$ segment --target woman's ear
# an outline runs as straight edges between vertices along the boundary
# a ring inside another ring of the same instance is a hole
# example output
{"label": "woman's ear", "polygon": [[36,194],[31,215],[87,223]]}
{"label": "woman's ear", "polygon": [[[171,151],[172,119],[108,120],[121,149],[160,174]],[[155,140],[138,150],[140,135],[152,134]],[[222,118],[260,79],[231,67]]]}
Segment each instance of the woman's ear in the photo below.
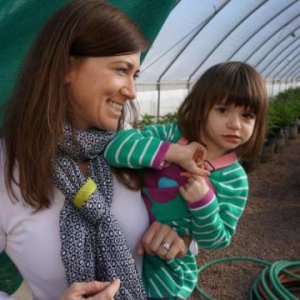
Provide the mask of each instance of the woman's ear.
{"label": "woman's ear", "polygon": [[65,83],[69,84],[72,80],[74,78],[77,67],[78,63],[79,64],[76,58],[72,56],[70,56],[69,61],[69,69],[66,73],[65,76]]}
{"label": "woman's ear", "polygon": [[73,70],[69,70],[65,75],[65,76],[64,80],[66,84],[69,84],[71,82],[72,78],[72,73],[75,71]]}

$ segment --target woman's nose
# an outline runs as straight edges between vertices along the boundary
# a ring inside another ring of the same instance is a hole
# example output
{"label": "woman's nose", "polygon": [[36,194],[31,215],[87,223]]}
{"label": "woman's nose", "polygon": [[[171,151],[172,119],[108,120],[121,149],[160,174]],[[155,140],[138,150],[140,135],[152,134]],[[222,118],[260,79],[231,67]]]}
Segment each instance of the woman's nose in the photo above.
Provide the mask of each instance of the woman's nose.
{"label": "woman's nose", "polygon": [[122,87],[121,92],[125,97],[126,95],[127,100],[134,100],[136,97],[136,88],[135,81],[132,79],[131,79],[126,83],[127,84]]}

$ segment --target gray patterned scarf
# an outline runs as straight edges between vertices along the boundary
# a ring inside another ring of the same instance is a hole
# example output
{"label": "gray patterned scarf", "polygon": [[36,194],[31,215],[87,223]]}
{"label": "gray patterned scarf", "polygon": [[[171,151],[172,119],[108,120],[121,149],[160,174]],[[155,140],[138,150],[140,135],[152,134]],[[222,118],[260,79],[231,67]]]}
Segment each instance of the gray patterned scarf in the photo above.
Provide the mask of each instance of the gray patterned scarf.
{"label": "gray patterned scarf", "polygon": [[[60,233],[62,246],[61,253],[66,273],[67,283],[97,280],[102,281],[110,281],[119,277],[121,281],[121,287],[115,299],[135,299],[145,299],[144,290],[127,243],[118,223],[110,210],[113,194],[113,182],[112,171],[102,155],[105,146],[113,137],[115,132],[94,129],[87,131],[72,131],[71,127],[66,124],[64,138],[58,145],[58,155],[54,170],[54,182],[58,188],[65,196],[65,203],[60,214]],[[79,208],[75,207],[73,203],[76,194],[87,181],[87,177],[83,175],[76,162],[80,160],[88,162],[88,175],[97,185],[96,189],[83,205]]]}

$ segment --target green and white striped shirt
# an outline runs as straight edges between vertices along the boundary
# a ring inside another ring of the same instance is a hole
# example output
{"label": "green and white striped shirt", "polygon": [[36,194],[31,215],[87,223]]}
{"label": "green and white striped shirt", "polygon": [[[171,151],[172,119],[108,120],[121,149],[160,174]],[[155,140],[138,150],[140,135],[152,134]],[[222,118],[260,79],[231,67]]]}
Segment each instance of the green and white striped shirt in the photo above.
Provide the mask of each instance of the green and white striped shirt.
{"label": "green and white striped shirt", "polygon": [[[190,236],[197,242],[198,246],[207,249],[216,249],[223,248],[229,245],[239,220],[245,208],[248,195],[248,179],[245,171],[236,159],[224,167],[218,167],[217,160],[209,162],[217,168],[209,174],[209,182],[210,190],[203,198],[191,204],[186,202],[180,194],[177,187],[177,196],[165,203],[164,193],[170,194],[172,187],[166,188],[159,188],[155,199],[155,194],[151,186],[154,179],[161,177],[176,181],[178,185],[182,184],[178,176],[179,170],[173,165],[163,168],[164,155],[171,143],[176,143],[182,137],[176,122],[164,125],[150,125],[141,130],[132,129],[119,132],[106,148],[105,155],[110,164],[116,167],[126,167],[138,169],[145,168],[156,169],[152,171],[142,170],[144,181],[146,185],[143,189],[144,199],[155,219],[170,226],[180,234],[184,236]],[[197,283],[197,267],[195,258],[189,252],[185,257],[168,262],[164,261],[154,256],[145,256],[144,260],[143,273],[147,296],[155,298],[182,299],[187,298]]]}

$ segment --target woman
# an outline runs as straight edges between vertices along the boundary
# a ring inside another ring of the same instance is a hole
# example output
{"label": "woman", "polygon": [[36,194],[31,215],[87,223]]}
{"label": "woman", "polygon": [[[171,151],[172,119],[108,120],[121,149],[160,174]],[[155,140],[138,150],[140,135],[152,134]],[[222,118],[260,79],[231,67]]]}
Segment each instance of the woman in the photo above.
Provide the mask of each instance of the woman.
{"label": "woman", "polygon": [[[146,41],[132,22],[119,10],[99,0],[75,0],[58,11],[47,23],[38,36],[26,60],[17,85],[5,111],[2,131],[0,167],[2,173],[0,177],[0,251],[4,250],[16,264],[32,290],[34,299],[55,300],[83,299],[112,299],[117,290],[116,299],[145,299],[144,291],[132,257],[136,246],[148,225],[146,210],[138,192],[127,188],[118,181],[103,158],[99,144],[103,147],[113,136],[116,130],[122,126],[126,101],[135,99],[134,79],[138,75],[140,54],[146,46]],[[138,246],[139,255],[145,251],[169,259],[183,254],[185,250],[184,242],[169,227],[156,223],[147,230]],[[160,245],[166,241],[172,244],[172,251],[168,251]],[[89,193],[88,202],[79,197],[84,191]],[[107,291],[106,284],[92,281],[113,281]],[[141,258],[134,257],[138,269],[141,269]],[[88,186],[89,178],[93,179],[97,186]],[[129,177],[117,176],[124,179]]]}

